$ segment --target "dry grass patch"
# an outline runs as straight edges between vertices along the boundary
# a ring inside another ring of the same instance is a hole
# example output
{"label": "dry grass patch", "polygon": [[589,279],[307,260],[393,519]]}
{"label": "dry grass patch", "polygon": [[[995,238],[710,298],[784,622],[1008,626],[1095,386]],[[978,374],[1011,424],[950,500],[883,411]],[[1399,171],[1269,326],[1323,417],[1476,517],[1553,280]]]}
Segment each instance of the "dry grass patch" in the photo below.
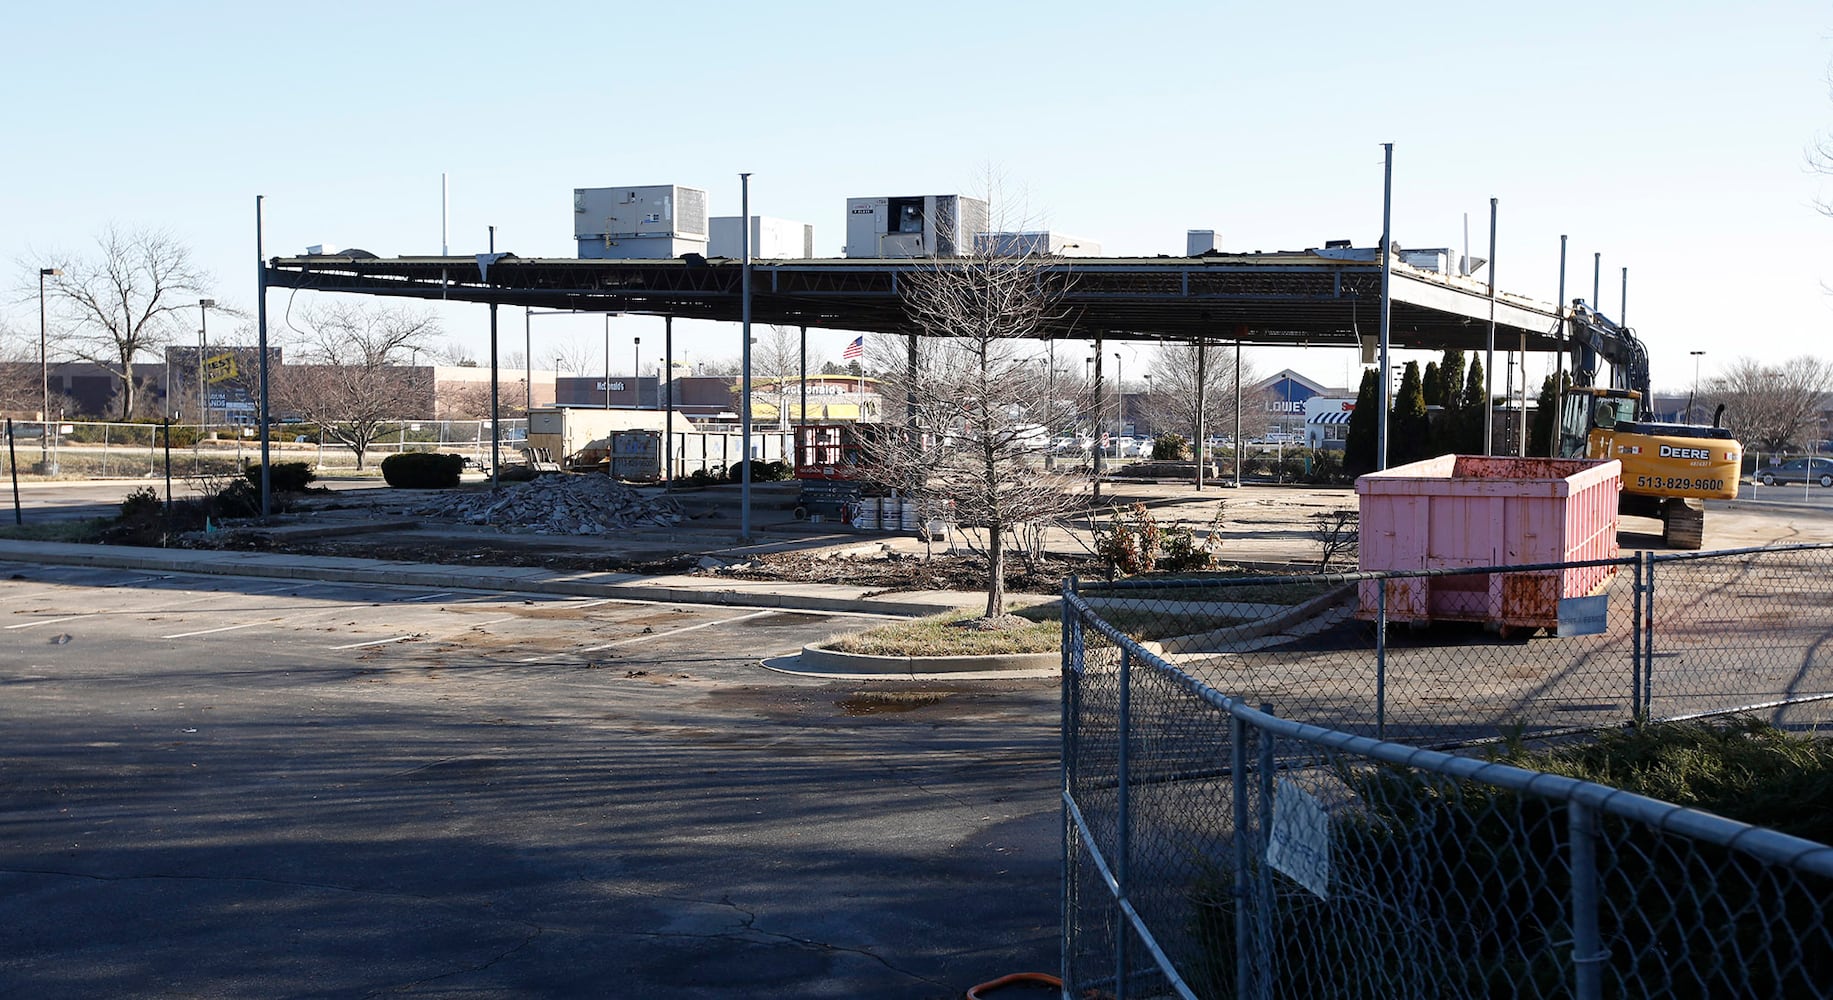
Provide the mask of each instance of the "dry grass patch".
{"label": "dry grass patch", "polygon": [[112,523],[114,518],[102,518],[50,521],[17,525],[10,523],[10,519],[0,530],[0,538],[19,540],[84,543],[94,542],[101,529]]}
{"label": "dry grass patch", "polygon": [[902,656],[942,656],[1056,652],[1060,647],[1060,606],[1054,602],[1021,609],[992,622],[971,612],[954,612],[875,627],[866,631],[830,637],[823,645],[833,651],[865,655]]}

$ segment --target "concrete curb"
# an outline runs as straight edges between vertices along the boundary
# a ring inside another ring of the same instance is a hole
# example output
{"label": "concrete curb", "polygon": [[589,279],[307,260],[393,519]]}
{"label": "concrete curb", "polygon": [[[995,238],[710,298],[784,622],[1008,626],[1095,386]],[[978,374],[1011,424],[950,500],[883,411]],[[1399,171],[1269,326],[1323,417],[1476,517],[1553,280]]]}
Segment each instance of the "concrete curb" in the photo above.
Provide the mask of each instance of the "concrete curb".
{"label": "concrete curb", "polygon": [[[680,578],[664,578],[662,583],[644,582],[655,579],[634,574],[608,573],[579,574],[524,567],[456,567],[440,564],[407,563],[344,557],[293,557],[273,553],[136,547],[0,540],[0,560],[162,572],[516,592],[820,612],[862,612],[919,618],[951,609],[947,603],[882,597],[861,598],[852,594],[809,592],[820,585],[792,584],[783,589],[740,588],[713,582],[704,587],[679,585]],[[964,593],[959,606],[969,606],[979,597]]]}
{"label": "concrete curb", "polygon": [[1224,651],[1230,646],[1246,641],[1283,632],[1295,624],[1318,616],[1329,608],[1345,602],[1356,590],[1356,584],[1350,583],[1330,590],[1319,596],[1264,619],[1202,633],[1169,637],[1145,645],[1162,655],[1216,652]]}
{"label": "concrete curb", "polygon": [[824,648],[818,643],[803,646],[799,664],[812,670],[830,673],[901,676],[950,673],[991,673],[1056,669],[1062,662],[1061,652],[917,657],[909,656],[888,656],[846,653]]}

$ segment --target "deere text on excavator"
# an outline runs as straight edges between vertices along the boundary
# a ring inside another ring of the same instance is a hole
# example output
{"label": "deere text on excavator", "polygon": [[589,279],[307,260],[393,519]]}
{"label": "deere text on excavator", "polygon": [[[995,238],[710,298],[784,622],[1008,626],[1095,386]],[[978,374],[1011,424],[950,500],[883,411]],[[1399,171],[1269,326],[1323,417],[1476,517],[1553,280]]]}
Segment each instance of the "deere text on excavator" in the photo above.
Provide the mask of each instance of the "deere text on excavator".
{"label": "deere text on excavator", "polygon": [[[1555,454],[1569,458],[1618,459],[1622,465],[1620,513],[1662,519],[1664,541],[1673,548],[1698,549],[1703,544],[1704,500],[1736,498],[1744,449],[1728,429],[1718,425],[1724,408],[1720,405],[1711,426],[1653,421],[1647,349],[1631,330],[1611,321],[1576,299],[1570,320],[1573,384],[1563,391]],[[1610,363],[1609,385],[1595,385],[1599,360]]]}

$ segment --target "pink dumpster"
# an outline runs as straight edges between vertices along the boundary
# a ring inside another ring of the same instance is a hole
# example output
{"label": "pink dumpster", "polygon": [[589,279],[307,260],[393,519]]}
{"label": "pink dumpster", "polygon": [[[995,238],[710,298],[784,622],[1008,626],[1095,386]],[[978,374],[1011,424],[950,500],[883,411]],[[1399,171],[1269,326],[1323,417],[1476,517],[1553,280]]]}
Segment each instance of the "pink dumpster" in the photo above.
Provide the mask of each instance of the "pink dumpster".
{"label": "pink dumpster", "polygon": [[[1356,486],[1359,503],[1359,567],[1364,571],[1474,568],[1605,559],[1617,556],[1618,496],[1622,468],[1618,461],[1446,455],[1359,477]],[[1386,612],[1391,622],[1479,621],[1505,629],[1558,626],[1560,599],[1596,595],[1616,570],[1605,566],[1386,580]],[[1357,617],[1372,620],[1377,616],[1377,582],[1360,582]]]}

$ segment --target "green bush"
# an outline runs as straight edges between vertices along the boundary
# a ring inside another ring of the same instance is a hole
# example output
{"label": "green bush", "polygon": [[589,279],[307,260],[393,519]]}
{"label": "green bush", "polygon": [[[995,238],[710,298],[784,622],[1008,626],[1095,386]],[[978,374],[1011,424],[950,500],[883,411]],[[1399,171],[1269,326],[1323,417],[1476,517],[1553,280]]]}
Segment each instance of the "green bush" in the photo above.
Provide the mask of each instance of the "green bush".
{"label": "green bush", "polygon": [[1143,504],[1135,503],[1125,510],[1112,509],[1109,528],[1097,529],[1096,552],[1107,564],[1111,574],[1130,576],[1152,571],[1157,562],[1164,533]]}
{"label": "green bush", "polygon": [[[205,514],[216,519],[258,517],[261,513],[261,492],[257,476],[256,480],[236,479],[230,481],[209,500]],[[270,486],[275,494],[279,492],[270,479]]]}
{"label": "green bush", "polygon": [[1329,449],[1320,448],[1310,451],[1308,481],[1317,484],[1333,484],[1346,482],[1348,478],[1343,467],[1343,452]]}
{"label": "green bush", "polygon": [[[787,462],[751,460],[749,464],[751,471],[751,482],[781,481],[789,479],[794,471]],[[743,464],[735,464],[727,472],[730,482],[740,482],[743,474]]]}
{"label": "green bush", "polygon": [[391,487],[410,489],[439,489],[457,486],[465,464],[463,455],[426,452],[410,452],[389,456],[380,463],[384,479]]}
{"label": "green bush", "polygon": [[1175,433],[1167,433],[1159,435],[1153,439],[1151,459],[1155,461],[1177,461],[1186,459],[1190,457],[1189,443],[1183,436]]}
{"label": "green bush", "polygon": [[1157,569],[1174,574],[1182,574],[1210,568],[1214,561],[1212,552],[1206,543],[1198,542],[1193,531],[1189,527],[1180,525],[1167,532],[1162,547],[1163,551],[1157,563]]}
{"label": "green bush", "polygon": [[[317,476],[308,462],[280,462],[273,465],[269,474],[269,482],[270,490],[275,493],[286,492],[291,493],[304,492]],[[262,466],[258,463],[253,463],[245,470],[244,475],[247,480],[258,487],[260,483]]]}
{"label": "green bush", "polygon": [[150,487],[140,487],[127,494],[121,505],[121,520],[143,520],[158,516],[162,512],[164,504],[159,494]]}

